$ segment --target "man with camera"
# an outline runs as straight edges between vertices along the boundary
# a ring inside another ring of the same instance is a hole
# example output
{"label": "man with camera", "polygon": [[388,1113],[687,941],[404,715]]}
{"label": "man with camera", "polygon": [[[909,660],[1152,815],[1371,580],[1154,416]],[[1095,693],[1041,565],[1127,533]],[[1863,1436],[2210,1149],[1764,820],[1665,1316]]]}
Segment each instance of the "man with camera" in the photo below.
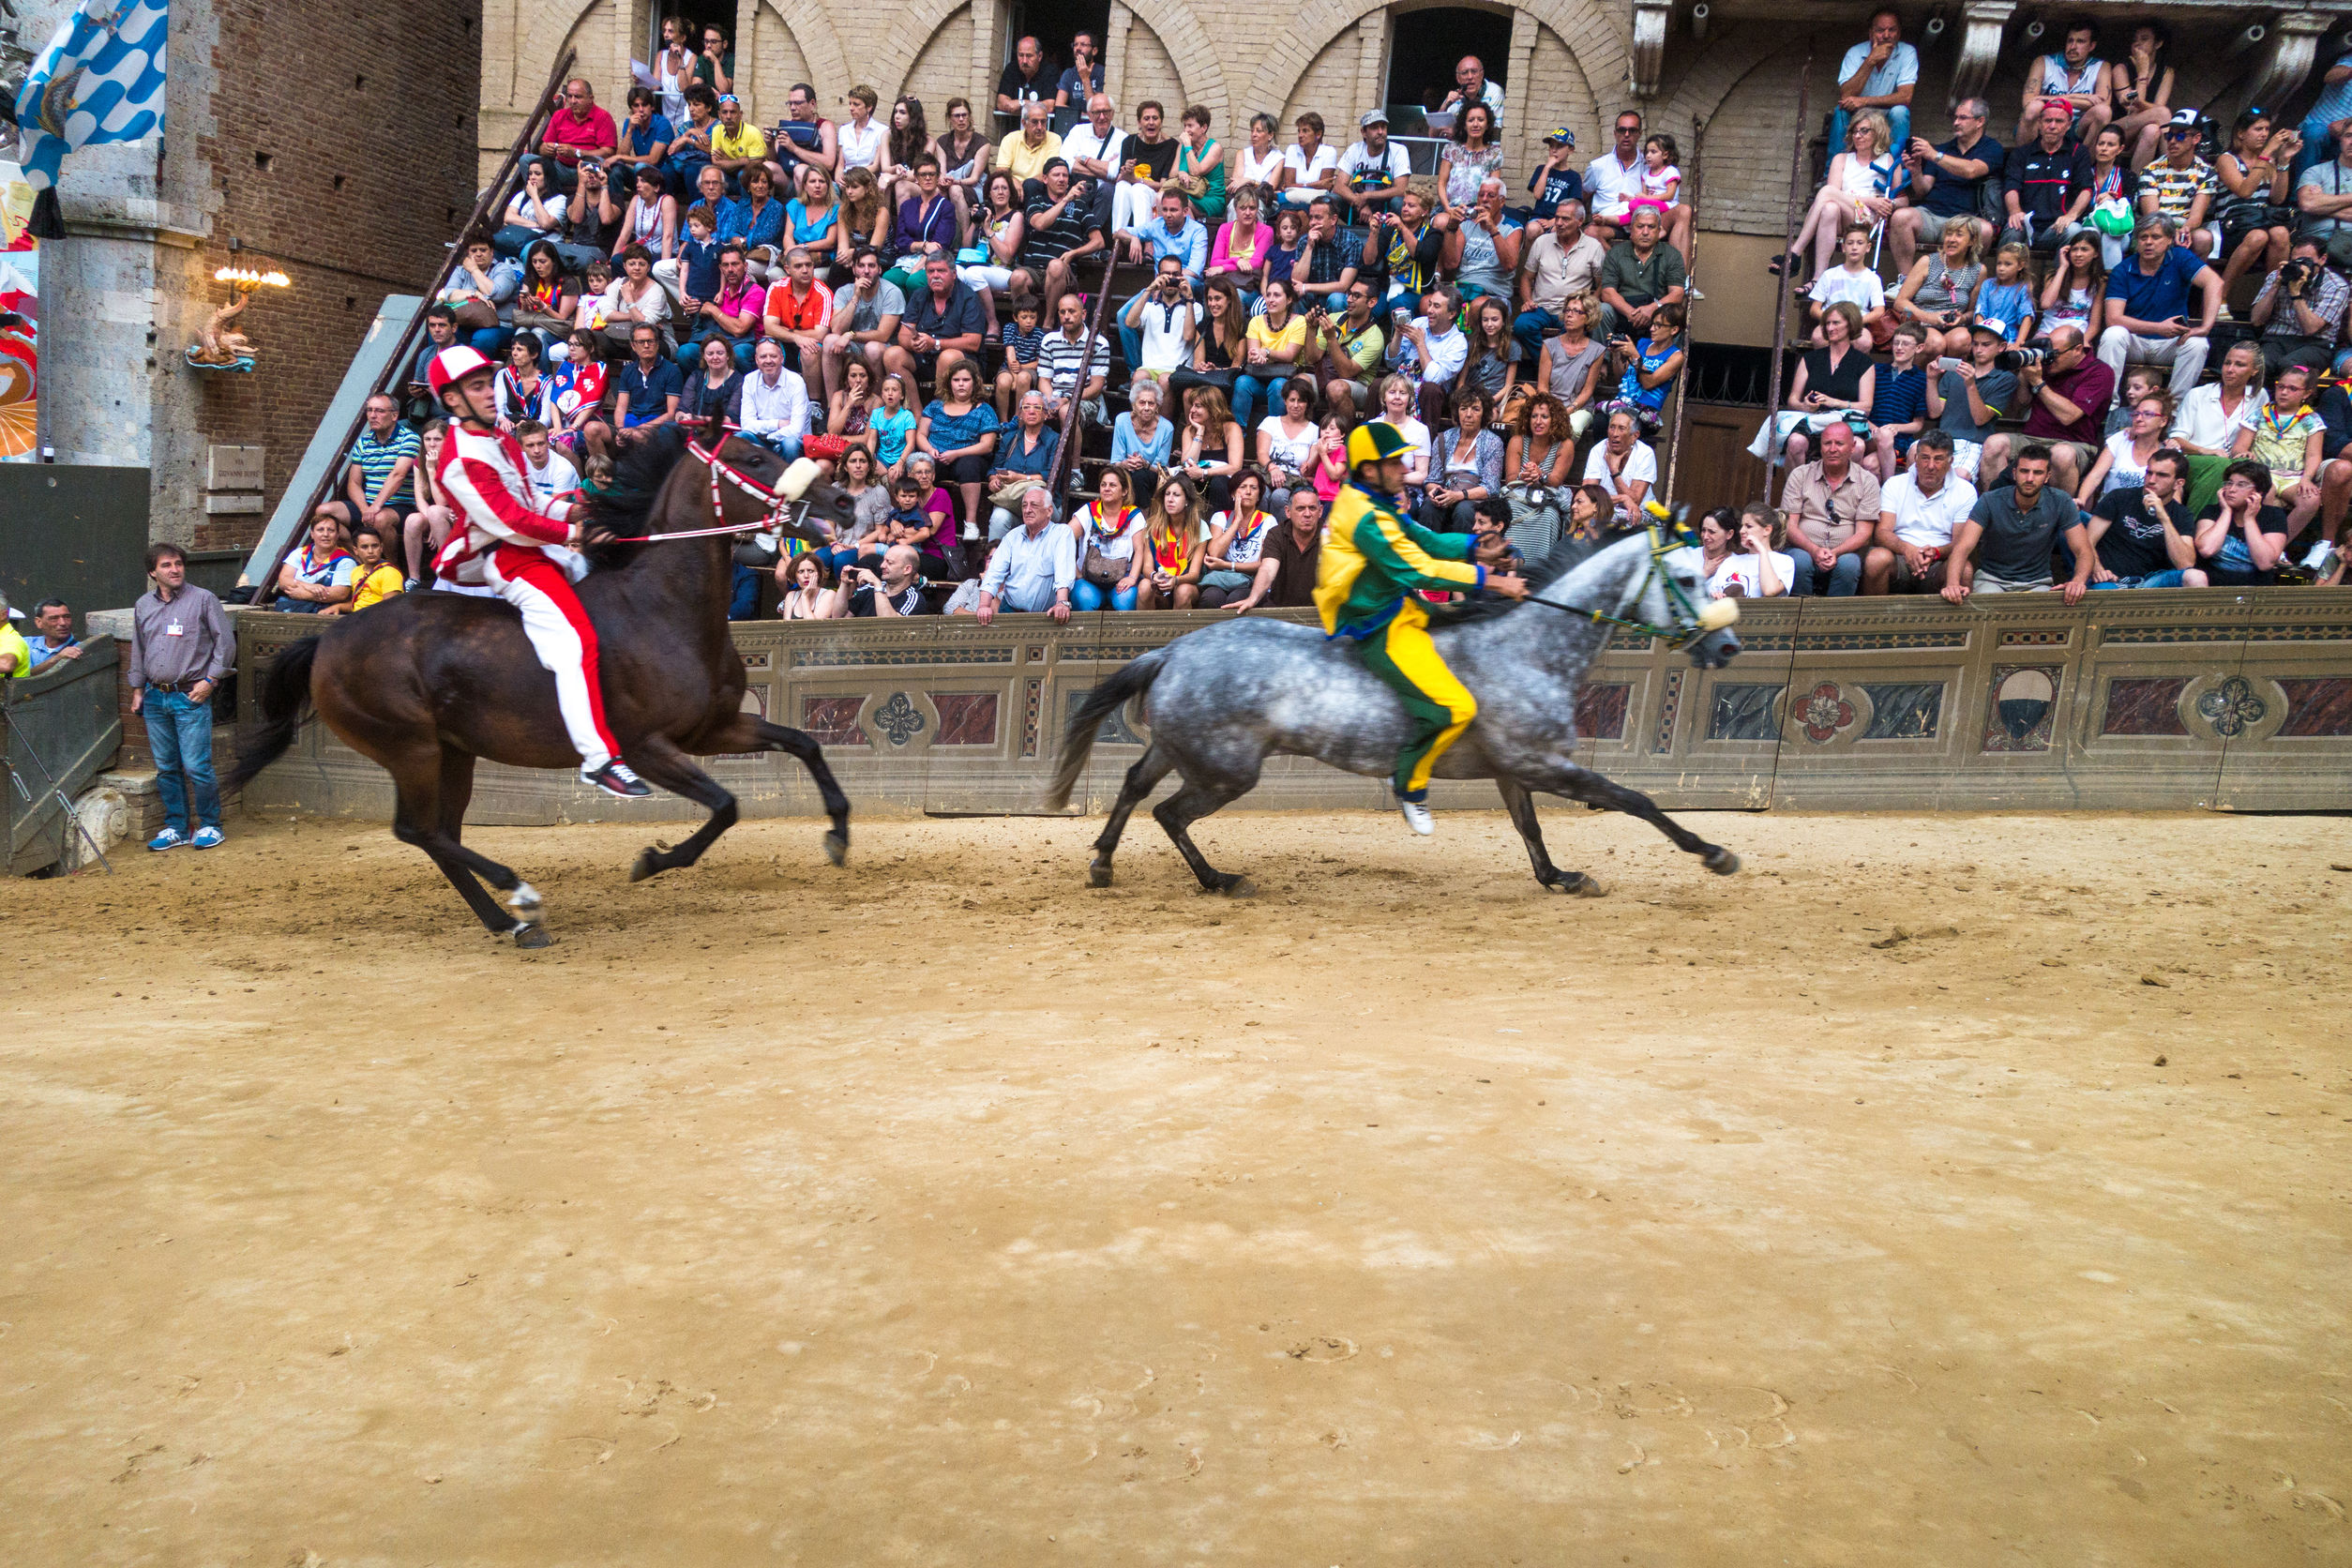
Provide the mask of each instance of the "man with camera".
{"label": "man with camera", "polygon": [[1953,139],[1938,146],[1915,136],[1902,148],[1902,158],[1912,178],[1912,204],[1898,207],[1890,219],[1889,240],[1896,277],[1906,276],[1922,248],[1938,247],[1944,229],[1954,220],[1983,225],[1981,204],[1985,184],[2005,171],[2007,151],[1985,132],[1990,105],[1981,98],[1971,98],[1952,109]]}
{"label": "man with camera", "polygon": [[[2170,390],[2177,405],[2199,381],[2209,354],[2210,334],[2222,302],[2221,279],[2195,252],[2175,242],[2179,226],[2168,216],[2154,213],[2142,219],[2136,230],[2134,254],[2114,269],[2104,297],[2104,328],[2098,341],[2098,356],[2119,380],[2127,362],[2170,366]],[[2198,296],[2196,319],[2189,315],[2193,296]]]}
{"label": "man with camera", "polygon": [[2026,441],[2043,443],[2051,449],[2051,483],[2070,495],[2077,490],[2081,477],[2096,460],[2103,434],[2103,421],[2116,389],[2116,373],[2092,354],[2081,329],[2064,324],[2050,331],[2047,352],[2011,351],[2000,355],[1998,362],[2008,368],[2013,358],[2020,385],[2020,400],[2029,402],[2023,430]]}
{"label": "man with camera", "polygon": [[[1127,364],[1135,377],[1166,378],[1189,366],[1201,307],[1197,304],[1181,257],[1170,252],[1157,258],[1157,274],[1151,287],[1138,292],[1120,313],[1116,325]],[[1182,196],[1171,191],[1165,200],[1181,203]]]}
{"label": "man with camera", "polygon": [[1378,285],[1361,277],[1348,285],[1346,314],[1335,320],[1319,299],[1307,313],[1317,354],[1309,369],[1326,395],[1334,385],[1347,384],[1357,409],[1373,407],[1372,384],[1380,378],[1388,339],[1374,311]]}
{"label": "man with camera", "polygon": [[903,542],[892,545],[883,555],[882,572],[856,564],[843,566],[840,576],[841,591],[833,596],[834,612],[836,617],[900,618],[939,613],[924,597],[925,580],[919,575],[920,556],[914,546]]}
{"label": "man with camera", "polygon": [[2328,369],[2352,298],[2352,284],[2326,265],[2324,242],[2307,234],[2295,241],[2288,260],[2266,279],[2252,307],[2251,322],[2264,329],[2260,344],[2269,377],[2274,377],[2288,365],[2300,365],[2323,372]]}

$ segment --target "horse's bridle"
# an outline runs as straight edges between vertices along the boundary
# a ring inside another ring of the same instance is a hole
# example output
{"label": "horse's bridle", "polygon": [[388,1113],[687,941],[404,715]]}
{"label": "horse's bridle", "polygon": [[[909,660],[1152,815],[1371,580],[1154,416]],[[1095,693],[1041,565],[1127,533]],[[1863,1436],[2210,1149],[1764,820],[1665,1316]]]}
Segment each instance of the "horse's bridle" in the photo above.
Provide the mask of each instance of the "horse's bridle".
{"label": "horse's bridle", "polygon": [[1732,623],[1737,617],[1737,605],[1727,600],[1716,601],[1727,614],[1711,605],[1703,610],[1696,606],[1671,575],[1662,569],[1665,557],[1685,546],[1678,540],[1669,539],[1654,521],[1647,527],[1649,559],[1639,584],[1619,602],[1638,602],[1645,597],[1652,579],[1662,580],[1678,625],[1668,628],[1529,595],[1528,601],[1667,642],[1677,648]]}
{"label": "horse's bridle", "polygon": [[[709,504],[720,526],[689,530],[675,530],[613,539],[612,543],[640,543],[719,535],[776,535],[796,525],[807,509],[807,502],[790,499],[717,456],[726,439],[736,431],[731,425],[719,442],[707,448],[689,437],[685,445],[687,454],[707,465]],[[762,519],[756,523],[731,524],[725,520],[723,484],[767,504]]]}

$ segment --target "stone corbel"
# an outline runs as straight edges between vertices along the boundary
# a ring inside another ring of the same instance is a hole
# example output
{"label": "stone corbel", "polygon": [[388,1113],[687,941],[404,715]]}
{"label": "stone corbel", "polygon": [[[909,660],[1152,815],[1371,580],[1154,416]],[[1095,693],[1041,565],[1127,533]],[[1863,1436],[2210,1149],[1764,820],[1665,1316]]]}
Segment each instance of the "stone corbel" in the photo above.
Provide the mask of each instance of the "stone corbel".
{"label": "stone corbel", "polygon": [[1632,91],[1636,99],[1653,99],[1659,89],[1663,52],[1671,16],[1671,0],[1635,0],[1632,42]]}
{"label": "stone corbel", "polygon": [[1954,107],[1969,98],[1982,97],[1999,58],[2004,29],[2014,11],[2014,0],[1971,0],[1963,12],[1964,24],[1959,53],[1952,71],[1950,88],[1950,104]]}
{"label": "stone corbel", "polygon": [[2270,23],[2254,69],[2247,102],[2276,108],[2296,95],[2310,76],[2319,44],[2334,19],[2320,12],[2306,10],[2284,13]]}

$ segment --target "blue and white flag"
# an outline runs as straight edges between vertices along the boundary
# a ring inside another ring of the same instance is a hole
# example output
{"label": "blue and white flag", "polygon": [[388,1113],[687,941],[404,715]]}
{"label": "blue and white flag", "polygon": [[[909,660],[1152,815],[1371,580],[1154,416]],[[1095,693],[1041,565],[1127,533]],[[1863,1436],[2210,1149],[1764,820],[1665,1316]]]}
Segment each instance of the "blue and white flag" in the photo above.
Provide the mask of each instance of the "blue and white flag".
{"label": "blue and white flag", "polygon": [[160,132],[163,124],[168,0],[84,0],[34,65],[15,102],[14,116],[23,132],[22,168],[37,193],[53,187],[59,163],[67,153],[91,143],[134,142]]}

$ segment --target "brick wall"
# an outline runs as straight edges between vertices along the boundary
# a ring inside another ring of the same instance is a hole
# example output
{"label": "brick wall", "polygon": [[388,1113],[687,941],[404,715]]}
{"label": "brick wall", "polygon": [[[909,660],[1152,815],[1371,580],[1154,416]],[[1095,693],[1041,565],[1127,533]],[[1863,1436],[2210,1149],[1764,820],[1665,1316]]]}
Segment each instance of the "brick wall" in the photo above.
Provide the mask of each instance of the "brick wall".
{"label": "brick wall", "polygon": [[[1128,34],[1123,80],[1125,103],[1122,105],[1122,124],[1132,129],[1134,123],[1133,106],[1148,99],[1156,100],[1164,107],[1164,136],[1181,136],[1181,115],[1188,101],[1180,75],[1163,42],[1148,25],[1138,20]],[[1245,133],[1241,143],[1246,146]]]}
{"label": "brick wall", "polygon": [[[257,0],[219,0],[212,133],[199,140],[220,200],[204,271],[229,264],[233,235],[294,279],[292,289],[262,291],[238,323],[255,341],[260,369],[251,376],[205,378],[200,424],[206,441],[264,445],[267,499],[282,491],[384,294],[427,288],[475,196],[475,148],[480,54],[478,0],[412,0],[394,8],[271,7]],[[264,517],[247,515],[200,524],[196,549],[239,547],[257,540]]]}
{"label": "brick wall", "polygon": [[[1351,26],[1325,44],[1302,76],[1278,118],[1277,143],[1288,146],[1294,139],[1293,125],[1299,115],[1312,109],[1325,120],[1325,143],[1342,152],[1354,138],[1354,120],[1362,111],[1354,108],[1361,46],[1356,30]],[[1245,117],[1231,139],[1236,147],[1247,145]],[[1247,110],[1254,114],[1259,106],[1251,105]]]}
{"label": "brick wall", "polygon": [[[791,85],[797,82],[814,83],[803,48],[778,11],[765,3],[757,6],[749,52],[738,45],[738,94],[746,98],[746,113],[763,127],[771,126],[783,117]],[[749,72],[744,69],[746,60],[754,62]]]}
{"label": "brick wall", "polygon": [[[973,19],[970,6],[957,8],[931,34],[909,69],[901,92],[924,101],[927,128],[934,136],[946,129],[944,105],[950,98],[968,95],[972,46]],[[877,117],[886,119],[892,107],[888,98],[877,108]]]}

